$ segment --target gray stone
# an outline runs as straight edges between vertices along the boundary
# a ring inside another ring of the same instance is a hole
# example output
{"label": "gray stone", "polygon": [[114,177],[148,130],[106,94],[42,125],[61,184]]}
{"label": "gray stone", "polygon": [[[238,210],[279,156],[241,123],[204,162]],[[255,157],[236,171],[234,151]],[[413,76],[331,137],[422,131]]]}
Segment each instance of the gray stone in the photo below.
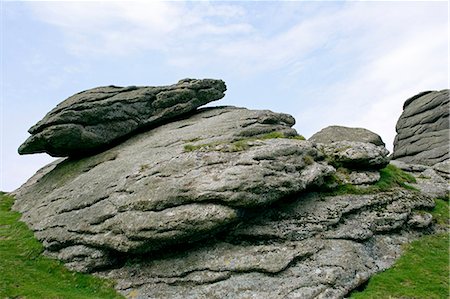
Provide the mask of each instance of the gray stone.
{"label": "gray stone", "polygon": [[439,163],[432,167],[424,165],[416,164],[409,164],[401,161],[395,160],[391,160],[390,163],[399,168],[409,173],[415,177],[417,183],[408,183],[413,187],[418,189],[424,194],[432,198],[448,198],[450,193],[450,183],[448,178],[445,173],[448,162],[443,162]]}
{"label": "gray stone", "polygon": [[436,172],[444,178],[448,180],[450,180],[450,160],[446,160],[446,161],[441,162],[434,165],[433,168]]}
{"label": "gray stone", "polygon": [[[324,163],[322,154],[311,142],[285,138],[264,140],[257,140],[260,135],[248,136],[253,128],[259,128],[253,132],[281,131],[294,134],[292,117],[267,111],[254,111],[231,108],[205,109],[187,119],[176,121],[135,136],[114,148],[93,156],[78,159],[70,158],[45,168],[15,193],[17,199],[14,208],[24,214],[22,220],[28,223],[48,251],[65,258],[66,246],[84,245],[77,248],[77,258],[83,255],[78,252],[84,248],[114,252],[139,253],[158,250],[173,244],[188,243],[207,238],[239,221],[243,209],[263,207],[313,186],[322,184],[323,178],[334,172],[334,168]],[[85,262],[79,269],[89,269]]]}
{"label": "gray stone", "polygon": [[369,130],[362,128],[355,128],[340,126],[329,126],[316,133],[308,139],[310,141],[320,143],[329,143],[342,141],[361,142],[370,143],[374,144],[378,146],[386,146],[379,135]]}
{"label": "gray stone", "polygon": [[418,188],[422,193],[426,194],[432,198],[449,198],[450,190],[450,186],[449,181],[445,179],[441,176],[434,170],[431,168],[427,169],[419,174],[415,173],[412,174],[416,177],[416,184],[411,184],[412,186]]}
{"label": "gray stone", "polygon": [[378,171],[350,171],[342,172],[338,170],[336,173],[336,175],[340,180],[343,184],[361,185],[373,184],[380,180],[380,172]]}
{"label": "gray stone", "polygon": [[371,143],[343,141],[340,141],[326,144],[324,143],[318,143],[317,145],[324,154],[329,162],[337,167],[342,166],[352,169],[380,169],[384,167],[389,163],[388,152],[384,146],[377,146]]}
{"label": "gray stone", "polygon": [[404,105],[404,110],[397,123],[396,128],[397,134],[394,143],[393,159],[400,160],[412,164],[433,165],[437,163],[449,160],[450,123],[449,116],[450,107],[449,104],[449,89],[439,91],[431,91],[421,93],[407,100]]}
{"label": "gray stone", "polygon": [[391,164],[402,170],[409,172],[422,172],[428,169],[429,167],[424,165],[416,164],[411,164],[398,160],[391,160],[390,163]]}
{"label": "gray stone", "polygon": [[81,156],[97,152],[139,130],[155,126],[174,118],[192,111],[200,106],[223,97],[226,87],[224,81],[209,79],[200,80],[192,79],[184,79],[174,85],[158,87],[120,87],[114,86],[98,87],[75,94],[59,104],[40,121],[28,131],[32,134],[19,148],[19,154],[29,154],[45,152],[53,156]]}
{"label": "gray stone", "polygon": [[304,298],[341,298],[366,281],[375,273],[390,267],[401,252],[401,245],[414,237],[416,233],[401,229],[409,225],[414,227],[427,225],[427,219],[418,219],[414,209],[429,208],[434,205],[432,200],[414,192],[398,189],[390,192],[368,195],[352,195],[328,196],[312,193],[297,197],[294,201],[280,202],[271,208],[260,211],[257,215],[228,233],[207,241],[196,247],[187,250],[183,248],[168,255],[149,259],[144,257],[118,269],[104,271],[96,274],[118,281],[117,289],[125,295],[133,295],[145,298]]}
{"label": "gray stone", "polygon": [[422,213],[416,212],[411,215],[409,220],[408,221],[408,225],[419,228],[424,228],[430,226],[433,217],[431,214],[427,213]]}

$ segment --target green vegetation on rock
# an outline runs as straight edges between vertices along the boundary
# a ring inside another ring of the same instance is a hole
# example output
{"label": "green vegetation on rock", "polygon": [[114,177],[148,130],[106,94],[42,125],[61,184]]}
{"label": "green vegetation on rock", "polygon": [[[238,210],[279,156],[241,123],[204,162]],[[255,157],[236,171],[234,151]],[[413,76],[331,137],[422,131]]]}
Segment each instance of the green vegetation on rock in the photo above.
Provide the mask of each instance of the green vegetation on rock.
{"label": "green vegetation on rock", "polygon": [[207,150],[227,152],[236,152],[245,150],[251,147],[249,143],[258,140],[264,140],[282,138],[292,139],[299,140],[306,140],[302,135],[290,136],[286,136],[283,132],[270,132],[257,137],[253,137],[240,139],[229,143],[217,142],[218,143],[201,144],[195,145],[191,144],[187,144],[183,147],[185,152],[191,152],[197,150],[203,149]]}
{"label": "green vegetation on rock", "polygon": [[370,194],[378,192],[388,191],[396,187],[400,187],[411,190],[418,190],[413,187],[407,184],[410,183],[415,183],[416,181],[414,177],[393,165],[389,164],[384,168],[380,170],[380,180],[373,185],[363,187],[359,187],[351,184],[342,184],[337,176],[329,176],[327,184],[330,188],[329,192],[333,195],[350,194]]}
{"label": "green vegetation on rock", "polygon": [[407,173],[395,166],[391,164],[380,170],[381,179],[374,185],[381,191],[388,190],[394,187],[402,187],[407,189],[414,190],[414,188],[406,183],[416,183],[416,179],[412,175]]}
{"label": "green vegetation on rock", "polygon": [[14,199],[0,192],[0,271],[1,275],[0,284],[0,298],[63,298],[67,299],[90,298],[123,298],[113,289],[113,282],[95,277],[91,275],[77,273],[70,271],[63,266],[61,262],[42,256],[43,247],[34,237],[32,233],[25,224],[19,221],[20,214],[11,210]]}
{"label": "green vegetation on rock", "polygon": [[353,292],[351,298],[363,299],[376,298],[449,298],[449,239],[448,235],[449,223],[449,202],[437,198],[435,208],[431,213],[438,224],[445,227],[447,233],[425,236],[405,246],[404,253],[392,268],[372,277],[363,292]]}

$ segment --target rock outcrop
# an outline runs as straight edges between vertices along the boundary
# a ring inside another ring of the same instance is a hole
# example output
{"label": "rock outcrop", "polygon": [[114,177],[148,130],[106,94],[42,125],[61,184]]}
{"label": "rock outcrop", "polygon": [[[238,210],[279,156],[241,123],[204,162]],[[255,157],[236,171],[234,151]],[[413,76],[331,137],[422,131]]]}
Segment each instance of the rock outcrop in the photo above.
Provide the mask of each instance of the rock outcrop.
{"label": "rock outcrop", "polygon": [[386,146],[379,135],[369,130],[362,128],[353,128],[341,126],[329,126],[316,133],[309,138],[309,141],[328,144],[329,143],[344,141],[353,142],[358,142],[371,143],[377,146]]}
{"label": "rock outcrop", "polygon": [[160,124],[177,116],[185,114],[194,110],[198,107],[212,101],[222,98],[226,89],[225,83],[221,80],[203,79],[205,80],[185,79],[174,85],[158,87],[139,87],[133,86],[125,87],[109,86],[95,88],[78,93],[70,97],[58,105],[41,120],[28,130],[32,135],[19,147],[19,154],[25,154],[40,153],[44,152],[57,157],[86,155],[103,149],[120,139],[127,137],[134,132]]}
{"label": "rock outcrop", "polygon": [[[138,135],[109,150],[94,156],[78,159],[68,159],[57,164],[31,186],[17,190],[15,208],[24,214],[23,220],[30,224],[37,236],[49,251],[57,251],[66,256],[69,247],[76,246],[78,256],[81,249],[133,253],[152,251],[174,244],[189,243],[225,229],[229,225],[238,221],[243,209],[265,206],[291,195],[305,190],[309,186],[322,183],[324,177],[334,172],[334,168],[321,161],[325,157],[311,142],[284,138],[263,140],[254,139],[264,133],[276,131],[292,135],[297,134],[290,126],[294,124],[292,117],[267,111],[252,111],[234,108],[217,108],[204,110],[187,119],[173,122]],[[87,264],[75,268],[86,271],[90,270],[91,266]]]}
{"label": "rock outcrop", "polygon": [[389,162],[387,149],[383,146],[377,146],[371,143],[357,142],[342,141],[326,144],[318,144],[318,146],[327,157],[329,163],[337,167],[342,166],[349,169],[380,169],[386,166]]}
{"label": "rock outcrop", "polygon": [[393,159],[412,164],[419,164],[431,166],[444,161],[449,160],[450,125],[449,114],[450,110],[449,99],[449,89],[438,91],[431,91],[423,92],[409,99],[404,103],[403,112],[398,121],[396,127],[397,135],[394,142],[394,146]]}
{"label": "rock outcrop", "polygon": [[[62,260],[69,268],[114,279],[118,282],[117,289],[125,295],[153,298],[341,298],[366,281],[372,275],[389,267],[401,253],[401,245],[430,229],[431,215],[419,210],[432,208],[435,204],[424,186],[423,193],[398,186],[382,190],[375,185],[380,178],[380,170],[389,163],[388,152],[378,135],[367,130],[345,129],[352,139],[304,141],[292,127],[295,121],[291,115],[232,107],[206,108],[171,120],[157,126],[143,127],[151,129],[136,132],[118,144],[109,144],[109,149],[83,157],[77,155],[55,161],[42,169],[14,193],[16,200],[13,208],[22,213],[22,217],[45,247],[45,254]],[[225,91],[221,81],[214,81],[219,85],[208,91],[203,102],[216,99]],[[185,96],[176,97],[168,101],[172,107],[185,102]],[[432,170],[438,177],[445,173],[444,164],[438,164]],[[422,167],[395,162],[404,169]],[[336,187],[352,185],[346,193]],[[188,80],[179,84],[188,84],[205,81]],[[80,152],[90,153],[92,149],[88,146]],[[431,176],[431,167],[423,170]],[[104,136],[116,136],[113,131]]]}

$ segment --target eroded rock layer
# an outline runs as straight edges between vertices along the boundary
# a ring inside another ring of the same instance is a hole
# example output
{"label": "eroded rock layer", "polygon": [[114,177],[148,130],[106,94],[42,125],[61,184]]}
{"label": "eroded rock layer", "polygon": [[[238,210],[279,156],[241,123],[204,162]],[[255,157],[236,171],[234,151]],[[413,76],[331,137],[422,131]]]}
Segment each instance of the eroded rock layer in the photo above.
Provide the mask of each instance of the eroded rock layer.
{"label": "eroded rock layer", "polygon": [[125,295],[141,296],[145,298],[247,298],[341,298],[368,279],[372,275],[389,267],[400,254],[402,244],[408,241],[418,227],[429,226],[430,214],[415,213],[413,209],[430,208],[435,204],[427,197],[406,190],[394,190],[390,192],[368,195],[352,195],[330,196],[313,193],[297,197],[293,201],[281,203],[257,213],[255,217],[229,233],[219,235],[214,239],[192,248],[182,248],[166,256],[143,256],[118,269],[101,272],[101,276],[118,280],[118,289]]}
{"label": "eroded rock layer", "polygon": [[423,92],[407,100],[404,105],[403,112],[398,121],[396,127],[397,135],[394,142],[394,146],[393,159],[399,160],[407,163],[428,165],[431,166],[449,159],[450,123],[449,114],[450,110],[449,99],[449,90]]}
{"label": "eroded rock layer", "polygon": [[124,87],[110,86],[94,88],[75,94],[59,104],[40,121],[28,130],[32,135],[19,147],[19,154],[28,154],[45,152],[53,156],[61,157],[86,155],[103,149],[117,140],[128,136],[135,131],[153,126],[187,113],[202,105],[222,98],[226,89],[225,83],[220,80],[206,79],[202,80],[190,79],[184,79],[171,86],[151,87],[138,87],[134,86]]}

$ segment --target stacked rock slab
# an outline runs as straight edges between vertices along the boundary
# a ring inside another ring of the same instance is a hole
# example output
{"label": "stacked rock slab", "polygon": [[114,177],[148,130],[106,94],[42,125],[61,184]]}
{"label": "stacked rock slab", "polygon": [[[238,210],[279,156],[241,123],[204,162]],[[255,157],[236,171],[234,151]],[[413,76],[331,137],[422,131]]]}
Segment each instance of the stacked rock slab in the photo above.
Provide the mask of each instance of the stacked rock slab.
{"label": "stacked rock slab", "polygon": [[[366,281],[373,274],[389,267],[400,254],[402,244],[415,237],[430,224],[431,215],[414,210],[433,207],[434,203],[430,198],[413,191],[397,188],[384,192],[362,195],[349,194],[335,195],[320,190],[329,187],[331,178],[338,172],[349,173],[349,183],[367,185],[375,182],[380,169],[388,163],[387,152],[383,145],[360,139],[323,143],[302,140],[292,128],[296,120],[286,114],[231,107],[203,108],[189,115],[136,134],[104,151],[89,156],[60,159],[45,167],[14,193],[16,200],[13,208],[23,214],[22,218],[44,245],[46,254],[62,260],[69,268],[116,279],[117,289],[125,295],[153,298],[340,298]],[[351,177],[353,173],[371,175]]]}
{"label": "stacked rock slab", "polygon": [[429,91],[420,93],[404,102],[403,112],[398,121],[396,127],[397,135],[394,142],[394,150],[392,158],[401,161],[412,164],[419,164],[432,166],[438,163],[449,159],[449,143],[450,139],[449,118],[450,105],[449,104],[449,89],[438,91]]}
{"label": "stacked rock slab", "polygon": [[208,79],[201,80],[191,79],[184,79],[174,85],[158,87],[138,87],[134,86],[124,87],[111,86],[99,87],[81,92],[70,97],[58,105],[52,110],[40,121],[28,130],[32,135],[19,147],[19,154],[25,154],[40,153],[44,152],[57,157],[88,155],[103,149],[120,139],[127,137],[134,132],[160,124],[168,120],[192,111],[200,106],[223,97],[226,87],[224,81]]}
{"label": "stacked rock slab", "polygon": [[316,133],[308,139],[309,141],[314,142],[327,157],[328,162],[334,166],[337,170],[336,175],[343,184],[364,185],[377,182],[380,178],[379,169],[387,165],[390,161],[387,157],[388,153],[384,143],[379,135],[369,130],[362,128],[355,128],[340,126],[329,126]]}
{"label": "stacked rock slab", "polygon": [[256,216],[227,234],[220,235],[195,247],[182,247],[168,255],[158,256],[146,256],[123,267],[100,272],[99,275],[118,281],[117,289],[125,295],[146,298],[194,299],[199,298],[255,298],[259,299],[270,298],[276,299],[293,298],[309,299],[318,298],[342,298],[376,273],[390,267],[401,252],[401,245],[416,236],[414,232],[419,227],[427,227],[431,220],[430,214],[414,213],[413,209],[430,208],[434,203],[429,198],[402,190],[395,191],[369,195],[353,195],[327,196],[316,193],[310,193],[262,210]]}

